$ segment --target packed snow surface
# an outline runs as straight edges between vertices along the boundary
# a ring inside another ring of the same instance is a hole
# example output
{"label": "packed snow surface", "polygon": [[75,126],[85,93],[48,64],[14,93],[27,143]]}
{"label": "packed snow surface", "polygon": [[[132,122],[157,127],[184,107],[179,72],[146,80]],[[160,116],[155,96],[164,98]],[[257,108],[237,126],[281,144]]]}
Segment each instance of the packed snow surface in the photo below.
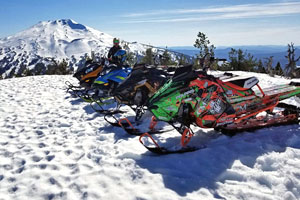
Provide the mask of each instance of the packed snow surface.
{"label": "packed snow surface", "polygon": [[[300,199],[300,125],[293,125],[262,129],[254,132],[246,132],[233,137],[225,136],[211,129],[205,130],[195,128],[196,135],[192,139],[191,144],[196,145],[206,144],[207,148],[190,153],[159,156],[147,151],[138,141],[138,137],[128,135],[121,128],[113,127],[104,121],[102,116],[94,112],[88,104],[79,99],[74,98],[64,90],[64,82],[68,80],[76,84],[76,80],[70,76],[38,76],[30,77],[0,80],[0,199],[6,200],[43,199],[152,199],[160,200],[189,199],[262,199],[277,200],[286,199],[293,200]],[[267,75],[238,72],[234,72],[242,75],[257,76],[260,81],[262,88],[290,82],[290,80],[279,78],[271,78]],[[175,130],[155,137],[167,143],[175,142],[179,143],[180,136]],[[297,98],[291,98],[287,103],[300,106]],[[125,106],[121,109],[129,111],[123,116],[133,116],[133,112]],[[143,123],[146,127],[151,116],[145,116]],[[84,27],[75,27],[84,31]]]}

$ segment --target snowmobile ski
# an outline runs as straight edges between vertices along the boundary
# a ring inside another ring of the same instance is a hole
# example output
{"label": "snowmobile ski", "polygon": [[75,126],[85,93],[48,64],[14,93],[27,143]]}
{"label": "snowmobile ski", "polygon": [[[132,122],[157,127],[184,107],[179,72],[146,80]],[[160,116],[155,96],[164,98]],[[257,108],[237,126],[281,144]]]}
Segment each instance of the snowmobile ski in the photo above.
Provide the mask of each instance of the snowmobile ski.
{"label": "snowmobile ski", "polygon": [[[110,124],[115,127],[119,127],[126,131],[128,134],[132,135],[139,136],[145,133],[146,132],[141,131],[133,126],[134,123],[129,121],[128,118],[121,118],[119,121],[114,115],[108,114],[107,113],[104,117],[105,121],[106,121]],[[149,128],[148,134],[161,134],[167,132],[172,130],[159,130],[155,129],[157,122],[153,116],[152,119],[150,123]],[[115,121],[113,121],[110,119],[108,118],[111,118]]]}
{"label": "snowmobile ski", "polygon": [[[206,146],[204,145],[200,147],[196,147],[184,146],[181,147],[176,149],[172,149],[164,147],[159,146],[158,144],[149,133],[145,132],[147,133],[142,134],[139,138],[140,143],[147,149],[151,152],[157,154],[161,155],[172,154],[182,153],[191,152],[206,148]],[[151,143],[152,143],[152,146],[149,146],[144,143],[146,142],[142,140],[147,138],[149,138]],[[187,137],[184,135],[182,135],[182,138]],[[183,138],[182,140],[184,140]]]}
{"label": "snowmobile ski", "polygon": [[[104,110],[103,105],[107,105],[112,103],[107,103],[101,101],[101,100],[99,101],[94,101],[90,102],[90,105],[92,109],[96,112],[100,114],[109,115],[111,115],[119,113],[124,113],[124,111],[120,110],[120,105],[119,105],[114,109],[105,109]],[[97,107],[93,104],[96,104],[98,108],[95,108]]]}

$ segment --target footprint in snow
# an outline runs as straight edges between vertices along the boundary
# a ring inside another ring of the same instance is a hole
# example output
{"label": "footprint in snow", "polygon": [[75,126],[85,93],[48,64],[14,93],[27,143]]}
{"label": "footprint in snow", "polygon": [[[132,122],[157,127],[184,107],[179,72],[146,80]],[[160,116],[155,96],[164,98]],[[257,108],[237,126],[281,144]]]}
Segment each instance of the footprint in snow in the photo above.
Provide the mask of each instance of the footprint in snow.
{"label": "footprint in snow", "polygon": [[45,155],[49,155],[50,151],[48,150],[46,150],[44,151]]}
{"label": "footprint in snow", "polygon": [[41,164],[40,163],[39,168],[44,170],[45,169],[47,168],[47,164]]}
{"label": "footprint in snow", "polygon": [[14,193],[19,189],[17,188],[19,187],[15,186],[9,189],[9,193]]}
{"label": "footprint in snow", "polygon": [[12,177],[10,177],[7,179],[9,183],[10,181],[11,183],[16,181],[16,178]]}
{"label": "footprint in snow", "polygon": [[31,158],[34,162],[38,162],[43,159],[42,157],[38,156],[32,156],[32,158]]}
{"label": "footprint in snow", "polygon": [[36,131],[37,136],[42,137],[44,136],[44,132],[39,130]]}
{"label": "footprint in snow", "polygon": [[54,159],[56,157],[53,155],[48,155],[47,157],[46,155],[46,160],[50,162],[50,161]]}
{"label": "footprint in snow", "polygon": [[25,167],[23,166],[19,168],[14,172],[20,174],[24,171]]}
{"label": "footprint in snow", "polygon": [[45,145],[42,141],[42,143],[39,143],[38,147],[39,145],[39,148],[43,148],[46,147],[46,143]]}
{"label": "footprint in snow", "polygon": [[65,150],[64,152],[67,156],[71,155],[73,151],[71,150]]}

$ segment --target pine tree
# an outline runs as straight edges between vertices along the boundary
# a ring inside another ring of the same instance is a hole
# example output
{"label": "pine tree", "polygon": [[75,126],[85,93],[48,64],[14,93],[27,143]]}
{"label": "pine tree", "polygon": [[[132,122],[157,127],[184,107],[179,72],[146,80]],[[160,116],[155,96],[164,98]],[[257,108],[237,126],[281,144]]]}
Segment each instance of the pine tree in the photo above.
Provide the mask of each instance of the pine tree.
{"label": "pine tree", "polygon": [[45,65],[42,63],[37,63],[34,68],[33,71],[34,75],[43,75],[45,72]]}
{"label": "pine tree", "polygon": [[179,65],[187,65],[188,63],[187,57],[183,54],[180,54],[180,56],[177,56],[178,64]]}
{"label": "pine tree", "polygon": [[280,62],[277,62],[275,69],[275,74],[281,76],[285,75],[284,74],[283,70],[282,70]]}
{"label": "pine tree", "polygon": [[214,53],[215,47],[214,45],[210,45],[210,42],[204,33],[200,32],[199,32],[197,36],[198,37],[195,42],[194,45],[194,47],[198,48],[200,51],[198,55],[197,54],[197,58],[195,66],[197,68],[201,67],[202,68],[206,66],[210,65],[210,58],[213,57],[214,57]]}
{"label": "pine tree", "polygon": [[274,77],[273,66],[272,68],[273,60],[273,56],[269,56],[271,57],[265,58],[266,59],[267,73],[272,77]]}
{"label": "pine tree", "polygon": [[137,57],[134,53],[130,51],[129,44],[128,42],[124,42],[123,45],[124,50],[125,50],[127,55],[127,59],[126,59],[128,64],[132,66],[134,66],[137,62]]}
{"label": "pine tree", "polygon": [[64,58],[62,61],[62,63],[61,61],[58,65],[58,69],[57,74],[59,75],[63,75],[70,74],[70,72],[68,68],[68,64]]}
{"label": "pine tree", "polygon": [[165,50],[162,56],[161,57],[161,64],[164,65],[170,65],[172,60],[171,61],[171,57],[169,53],[168,54],[168,50]]}
{"label": "pine tree", "polygon": [[253,55],[249,53],[248,52],[247,57],[245,60],[245,65],[246,71],[250,71],[254,72],[255,71],[255,67],[257,64],[257,59],[255,59]]}
{"label": "pine tree", "polygon": [[232,70],[238,70],[239,66],[238,66],[237,51],[236,49],[232,48],[231,49],[229,53],[229,62]]}
{"label": "pine tree", "polygon": [[33,76],[33,72],[27,68],[26,68],[23,73],[23,76]]}
{"label": "pine tree", "polygon": [[142,60],[141,62],[146,64],[153,65],[154,63],[152,48],[148,48],[145,53],[145,55]]}
{"label": "pine tree", "polygon": [[257,72],[261,73],[265,73],[266,72],[261,59],[259,59],[257,66]]}
{"label": "pine tree", "polygon": [[237,50],[233,48],[231,48],[231,50],[229,53],[229,57],[230,65],[232,70],[250,71],[254,71],[255,69],[253,68],[257,65],[256,60],[252,54],[244,52],[242,51],[244,50],[240,49]]}
{"label": "pine tree", "polygon": [[137,59],[136,55],[132,52],[128,52],[127,55],[127,63],[131,66],[135,65],[137,63]]}

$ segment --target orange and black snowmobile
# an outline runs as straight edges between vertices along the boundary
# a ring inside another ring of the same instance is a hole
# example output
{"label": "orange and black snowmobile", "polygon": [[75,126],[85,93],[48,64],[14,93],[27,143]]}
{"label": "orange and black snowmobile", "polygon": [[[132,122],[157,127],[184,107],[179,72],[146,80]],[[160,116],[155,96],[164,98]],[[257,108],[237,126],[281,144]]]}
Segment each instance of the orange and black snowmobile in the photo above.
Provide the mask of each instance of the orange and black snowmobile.
{"label": "orange and black snowmobile", "polygon": [[66,81],[67,89],[67,91],[73,93],[71,94],[79,97],[86,101],[90,101],[90,97],[89,92],[91,89],[92,85],[97,77],[100,75],[104,68],[106,63],[106,61],[103,57],[99,62],[86,61],[85,66],[77,70],[77,72],[72,76],[79,80],[79,86],[75,86],[68,81]]}

